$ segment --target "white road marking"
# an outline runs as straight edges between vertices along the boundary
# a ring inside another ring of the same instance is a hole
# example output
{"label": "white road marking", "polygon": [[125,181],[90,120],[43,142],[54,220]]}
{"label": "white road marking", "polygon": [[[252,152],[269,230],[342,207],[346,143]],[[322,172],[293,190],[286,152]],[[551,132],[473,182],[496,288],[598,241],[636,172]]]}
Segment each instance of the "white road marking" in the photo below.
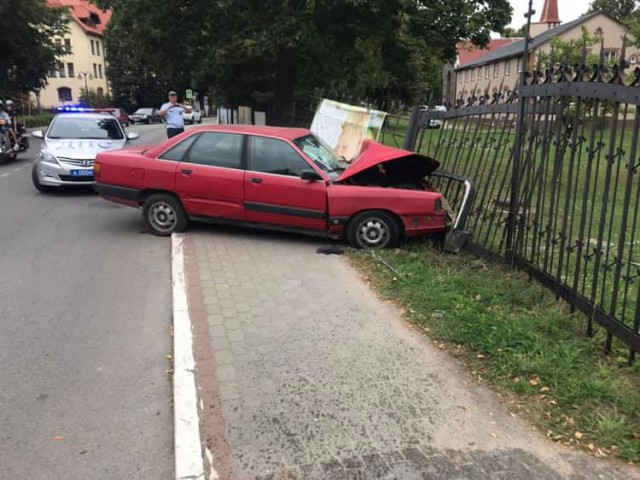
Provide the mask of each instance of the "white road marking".
{"label": "white road marking", "polygon": [[[173,378],[174,408],[174,418],[175,474],[177,480],[205,480],[205,475],[198,412],[198,401],[195,377],[195,364],[192,348],[192,328],[188,309],[187,292],[184,257],[183,236],[179,234],[172,234],[172,268],[173,302],[174,370]],[[218,475],[211,466],[211,479],[218,479]]]}

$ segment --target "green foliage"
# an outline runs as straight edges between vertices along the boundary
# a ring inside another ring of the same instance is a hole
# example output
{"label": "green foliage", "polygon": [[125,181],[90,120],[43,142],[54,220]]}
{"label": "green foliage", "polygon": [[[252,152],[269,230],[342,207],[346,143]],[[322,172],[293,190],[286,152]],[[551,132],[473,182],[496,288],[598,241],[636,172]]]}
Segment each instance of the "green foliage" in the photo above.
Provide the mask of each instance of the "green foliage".
{"label": "green foliage", "polygon": [[590,5],[588,13],[597,12],[607,13],[606,14],[621,22],[626,21],[634,12],[637,8],[638,2],[637,0],[593,0]]}
{"label": "green foliage", "polygon": [[413,242],[404,249],[389,250],[376,253],[387,265],[364,252],[353,257],[357,265],[365,271],[385,297],[399,303],[409,314],[410,318],[432,338],[466,361],[472,371],[507,396],[518,400],[509,403],[516,405],[556,441],[585,446],[592,444],[626,460],[640,461],[640,443],[637,438],[640,427],[640,382],[637,375],[639,367],[630,367],[616,361],[616,355],[608,357],[601,353],[602,338],[587,339],[584,335],[586,319],[580,314],[570,312],[565,304],[556,300],[551,293],[525,275],[465,254],[447,255],[438,252],[432,244]]}
{"label": "green foliage", "polygon": [[54,38],[63,35],[67,28],[67,18],[65,9],[46,7],[46,0],[3,0],[0,4],[0,78],[0,90],[4,93],[14,93],[40,89],[46,84],[46,76],[56,63],[56,56],[62,55],[64,47],[55,45]]}
{"label": "green foliage", "polygon": [[41,114],[43,115],[38,115],[24,116],[23,118],[25,122],[26,128],[44,127],[48,126],[48,125],[53,118],[54,114]]}
{"label": "green foliage", "polygon": [[92,108],[111,107],[114,105],[114,101],[112,97],[103,93],[101,94],[93,90],[89,89],[89,91],[81,88],[81,93],[79,99],[82,103]]}
{"label": "green foliage", "polygon": [[455,58],[455,44],[463,38],[480,45],[488,43],[491,31],[499,31],[510,21],[512,9],[507,0],[281,0],[266,2],[259,0],[230,0],[215,2],[207,0],[181,0],[167,3],[150,0],[95,0],[101,7],[112,7],[114,12],[106,38],[109,70],[118,103],[147,103],[160,101],[170,87],[181,91],[190,86],[202,93],[209,93],[215,101],[287,109],[296,98],[302,98],[317,90],[331,91],[335,97],[369,98],[380,103],[391,100],[424,101],[429,92],[440,93],[442,64]]}

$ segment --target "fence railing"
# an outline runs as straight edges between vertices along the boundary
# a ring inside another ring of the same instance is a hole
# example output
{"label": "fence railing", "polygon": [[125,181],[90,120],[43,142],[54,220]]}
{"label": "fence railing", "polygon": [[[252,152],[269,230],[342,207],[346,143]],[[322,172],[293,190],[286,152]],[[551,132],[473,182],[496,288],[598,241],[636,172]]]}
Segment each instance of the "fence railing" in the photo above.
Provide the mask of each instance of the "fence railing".
{"label": "fence railing", "polygon": [[[476,201],[467,225],[474,234],[469,248],[478,254],[507,261],[527,272],[588,316],[587,335],[594,335],[594,323],[606,329],[605,348],[610,351],[615,337],[628,348],[630,362],[640,350],[640,153],[637,148],[640,129],[640,68],[629,74],[623,45],[618,63],[609,69],[604,60],[604,48],[596,65],[587,65],[585,51],[579,64],[570,66],[567,61],[525,74],[524,86],[509,91],[502,85],[466,99],[460,107],[444,112],[415,109],[406,134],[405,148],[427,153],[441,161],[442,169],[471,178],[477,187]],[[450,187],[445,183],[440,186],[447,196]]]}

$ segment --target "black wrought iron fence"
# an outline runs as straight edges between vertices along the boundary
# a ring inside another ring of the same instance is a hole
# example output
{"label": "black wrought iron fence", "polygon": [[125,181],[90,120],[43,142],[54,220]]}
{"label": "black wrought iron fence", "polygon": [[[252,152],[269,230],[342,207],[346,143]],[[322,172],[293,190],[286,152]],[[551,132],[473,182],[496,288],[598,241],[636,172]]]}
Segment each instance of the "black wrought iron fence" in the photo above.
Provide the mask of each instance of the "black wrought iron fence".
{"label": "black wrought iron fence", "polygon": [[[476,184],[477,198],[467,226],[474,233],[470,248],[478,254],[507,261],[529,273],[571,304],[588,315],[587,335],[594,335],[594,323],[606,328],[606,349],[611,350],[614,337],[628,346],[630,362],[640,350],[640,195],[638,138],[640,130],[640,68],[629,73],[623,46],[619,63],[607,69],[602,48],[599,62],[591,67],[585,62],[586,51],[578,65],[551,65],[542,73],[539,68],[525,75],[524,85],[507,91],[503,85],[467,99],[457,108],[444,112],[415,109],[406,135],[405,148],[428,153],[440,161],[443,169],[470,177]],[[448,196],[450,187],[446,182],[439,185]]]}

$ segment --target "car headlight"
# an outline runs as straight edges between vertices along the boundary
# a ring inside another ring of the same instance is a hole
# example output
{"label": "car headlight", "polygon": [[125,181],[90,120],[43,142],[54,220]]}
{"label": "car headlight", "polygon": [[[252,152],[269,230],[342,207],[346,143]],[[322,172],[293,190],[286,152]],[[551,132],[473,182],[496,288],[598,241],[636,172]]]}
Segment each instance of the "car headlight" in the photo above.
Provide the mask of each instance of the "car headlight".
{"label": "car headlight", "polygon": [[38,154],[37,160],[40,161],[50,163],[58,164],[58,162],[56,158],[52,153],[45,149],[41,149]]}

